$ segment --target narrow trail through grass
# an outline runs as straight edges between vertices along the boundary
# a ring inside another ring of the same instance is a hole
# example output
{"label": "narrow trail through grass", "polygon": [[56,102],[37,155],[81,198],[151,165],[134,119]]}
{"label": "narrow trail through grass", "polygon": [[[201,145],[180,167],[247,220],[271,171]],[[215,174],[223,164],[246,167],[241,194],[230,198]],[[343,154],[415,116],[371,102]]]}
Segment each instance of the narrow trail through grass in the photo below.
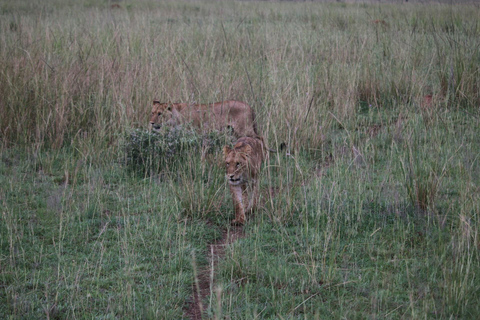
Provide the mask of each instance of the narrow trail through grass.
{"label": "narrow trail through grass", "polygon": [[204,305],[206,298],[210,296],[210,305],[212,304],[215,287],[215,271],[219,261],[223,259],[225,255],[225,247],[233,243],[239,239],[246,237],[242,226],[233,226],[223,230],[221,239],[209,244],[206,254],[208,263],[205,267],[197,269],[195,275],[195,279],[191,301],[185,313],[188,318],[194,320],[201,320],[205,309]]}

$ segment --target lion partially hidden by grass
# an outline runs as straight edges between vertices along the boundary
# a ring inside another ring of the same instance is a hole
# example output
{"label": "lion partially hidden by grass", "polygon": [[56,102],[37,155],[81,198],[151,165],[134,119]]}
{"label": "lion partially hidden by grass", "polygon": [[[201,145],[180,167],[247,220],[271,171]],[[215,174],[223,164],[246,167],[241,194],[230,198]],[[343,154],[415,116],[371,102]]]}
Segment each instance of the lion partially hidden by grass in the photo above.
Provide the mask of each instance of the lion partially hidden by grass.
{"label": "lion partially hidden by grass", "polygon": [[258,178],[261,165],[268,154],[262,138],[243,137],[237,140],[233,149],[228,146],[224,146],[224,151],[226,175],[233,201],[235,213],[235,218],[232,222],[232,225],[244,225],[246,218],[246,213],[251,212],[256,206],[258,199],[259,187]]}
{"label": "lion partially hidden by grass", "polygon": [[161,103],[156,100],[153,103],[149,125],[151,129],[158,130],[161,126],[166,125],[172,127],[185,124],[190,124],[197,129],[204,133],[216,130],[219,131],[231,130],[234,136],[238,138],[245,136],[258,136],[254,111],[248,104],[238,101],[231,100],[209,104],[168,103]]}

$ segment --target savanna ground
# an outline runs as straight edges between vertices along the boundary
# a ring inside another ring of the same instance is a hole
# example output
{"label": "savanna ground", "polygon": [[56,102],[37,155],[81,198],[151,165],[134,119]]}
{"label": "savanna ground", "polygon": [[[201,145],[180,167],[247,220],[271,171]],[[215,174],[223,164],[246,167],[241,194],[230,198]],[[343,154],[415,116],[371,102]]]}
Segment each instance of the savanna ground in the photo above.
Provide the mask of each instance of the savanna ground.
{"label": "savanna ground", "polygon": [[[159,1],[1,1],[0,6],[0,216],[0,317],[9,319],[146,318],[177,319],[190,316],[195,281],[204,269],[215,275],[202,302],[204,318],[249,319],[333,319],[476,318],[480,312],[480,165],[480,9],[478,4],[457,5],[432,3],[360,4],[301,2]],[[189,134],[157,140],[167,145],[168,154],[151,152],[153,136],[145,131],[152,99],[167,101],[212,102],[227,99],[243,100],[255,108],[260,128],[272,149],[286,141],[289,150],[273,154],[263,168],[261,180],[262,202],[243,229],[241,237],[227,242],[218,261],[208,260],[208,251],[228,234],[233,207],[223,175],[221,148],[225,140],[205,146],[205,138]]]}

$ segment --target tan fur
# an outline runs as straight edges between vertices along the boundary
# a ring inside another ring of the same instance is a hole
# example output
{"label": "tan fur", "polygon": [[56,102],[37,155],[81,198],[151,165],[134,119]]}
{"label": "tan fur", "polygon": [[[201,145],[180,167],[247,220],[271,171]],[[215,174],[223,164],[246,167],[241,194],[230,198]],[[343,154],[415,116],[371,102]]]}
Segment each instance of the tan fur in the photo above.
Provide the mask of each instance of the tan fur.
{"label": "tan fur", "polygon": [[191,123],[194,127],[206,132],[213,130],[223,130],[230,128],[237,138],[245,136],[257,136],[257,132],[255,122],[255,115],[253,109],[248,105],[239,101],[230,100],[211,104],[161,103],[154,100],[149,123],[151,129],[158,129],[163,125],[174,126],[186,123]]}
{"label": "tan fur", "polygon": [[226,178],[230,188],[235,212],[235,218],[232,222],[233,225],[241,225],[245,223],[246,213],[251,211],[255,208],[258,197],[258,180],[261,164],[265,159],[267,154],[265,146],[262,139],[249,137],[244,137],[238,139],[233,149],[228,146],[224,146],[224,152],[226,171]]}

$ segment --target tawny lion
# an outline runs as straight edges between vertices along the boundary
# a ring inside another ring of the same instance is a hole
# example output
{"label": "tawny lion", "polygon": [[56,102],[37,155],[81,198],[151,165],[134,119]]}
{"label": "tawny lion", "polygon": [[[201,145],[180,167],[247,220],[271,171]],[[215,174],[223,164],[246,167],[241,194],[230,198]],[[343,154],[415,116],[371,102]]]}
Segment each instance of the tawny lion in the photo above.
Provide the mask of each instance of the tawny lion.
{"label": "tawny lion", "polygon": [[238,101],[231,100],[209,104],[166,103],[161,103],[156,100],[153,103],[149,124],[150,128],[155,130],[159,129],[162,125],[175,126],[186,123],[191,123],[194,127],[199,129],[204,132],[215,130],[221,131],[227,129],[232,130],[235,137],[239,138],[245,136],[258,136],[255,119],[255,115],[253,110],[248,104]]}

